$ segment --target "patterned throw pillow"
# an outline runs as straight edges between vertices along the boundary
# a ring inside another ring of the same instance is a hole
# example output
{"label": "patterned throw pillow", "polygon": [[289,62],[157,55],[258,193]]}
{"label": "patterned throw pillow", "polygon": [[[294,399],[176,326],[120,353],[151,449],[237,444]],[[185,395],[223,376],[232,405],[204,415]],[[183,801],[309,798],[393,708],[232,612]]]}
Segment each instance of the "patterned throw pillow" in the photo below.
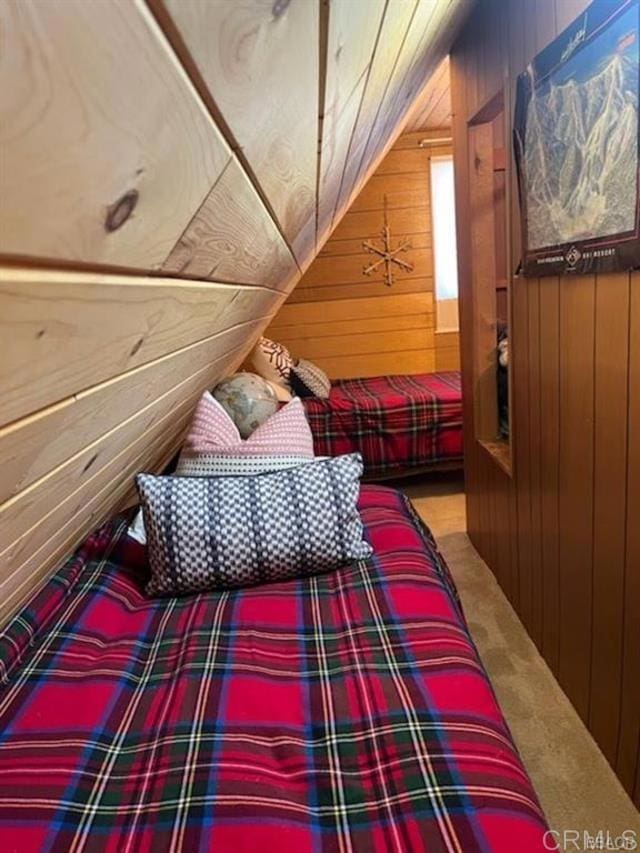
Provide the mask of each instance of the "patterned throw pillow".
{"label": "patterned throw pillow", "polygon": [[[262,456],[230,456],[222,454],[198,454],[190,457],[182,454],[178,461],[175,476],[193,477],[252,476],[286,469],[309,463],[309,458],[305,456],[284,455]],[[147,540],[142,510],[138,511],[127,532],[129,536],[144,546]],[[316,457],[322,459],[328,457]]]}
{"label": "patterned throw pillow", "polygon": [[146,589],[147,595],[176,595],[213,589],[228,589],[326,572],[352,561],[366,559],[373,551],[363,539],[363,527],[358,511],[359,481],[363,468],[359,453],[311,463],[284,471],[251,477],[198,478],[138,476],[136,482],[143,509],[148,538],[151,578]]}
{"label": "patterned throw pillow", "polygon": [[183,455],[193,455],[203,453],[225,454],[234,456],[249,455],[291,455],[309,457],[314,457],[313,438],[303,406],[299,399],[295,398],[285,405],[254,431],[244,442],[235,424],[226,411],[210,393],[206,392],[199,402],[183,450]]}
{"label": "patterned throw pillow", "polygon": [[290,374],[290,382],[293,391],[301,397],[314,397],[325,399],[329,397],[331,386],[331,382],[328,377],[321,368],[311,362],[301,358],[291,369]]}
{"label": "patterned throw pillow", "polygon": [[289,385],[290,371],[293,364],[293,360],[287,348],[280,344],[267,338],[261,337],[249,356],[249,362],[254,372],[271,382],[281,385],[288,389]]}

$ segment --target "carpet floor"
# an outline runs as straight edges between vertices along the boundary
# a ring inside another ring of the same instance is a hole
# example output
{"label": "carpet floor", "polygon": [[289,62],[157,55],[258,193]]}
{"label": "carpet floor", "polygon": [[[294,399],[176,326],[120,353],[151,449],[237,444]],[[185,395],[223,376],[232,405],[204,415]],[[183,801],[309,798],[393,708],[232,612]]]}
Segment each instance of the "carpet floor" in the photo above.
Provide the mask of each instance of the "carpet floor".
{"label": "carpet floor", "polygon": [[517,745],[537,792],[551,828],[561,833],[572,830],[593,835],[601,830],[615,838],[627,830],[636,831],[640,850],[640,815],[620,784],[600,750],[552,674],[487,566],[475,550],[466,533],[465,506],[462,476],[455,473],[393,484],[406,493],[435,536],[457,584],[471,631]]}

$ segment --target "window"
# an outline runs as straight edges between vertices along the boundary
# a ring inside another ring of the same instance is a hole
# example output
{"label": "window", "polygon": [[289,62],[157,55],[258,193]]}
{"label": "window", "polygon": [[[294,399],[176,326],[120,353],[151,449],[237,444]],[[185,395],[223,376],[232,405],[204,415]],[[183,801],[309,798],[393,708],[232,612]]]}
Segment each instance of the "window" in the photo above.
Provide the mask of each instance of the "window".
{"label": "window", "polygon": [[436,327],[438,332],[458,331],[458,284],[453,156],[433,156],[430,161],[431,179],[431,200],[436,307]]}

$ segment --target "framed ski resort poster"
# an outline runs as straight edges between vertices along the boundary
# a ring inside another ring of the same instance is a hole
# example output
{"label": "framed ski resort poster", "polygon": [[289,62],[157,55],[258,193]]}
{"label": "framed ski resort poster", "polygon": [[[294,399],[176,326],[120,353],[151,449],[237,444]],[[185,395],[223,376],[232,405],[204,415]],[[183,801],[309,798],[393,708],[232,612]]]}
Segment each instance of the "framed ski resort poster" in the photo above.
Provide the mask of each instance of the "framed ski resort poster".
{"label": "framed ski resort poster", "polygon": [[518,79],[514,125],[514,142],[520,192],[524,274],[532,276],[626,270],[640,266],[639,153],[638,103],[639,99],[639,0],[596,0],[558,38],[546,47]]}

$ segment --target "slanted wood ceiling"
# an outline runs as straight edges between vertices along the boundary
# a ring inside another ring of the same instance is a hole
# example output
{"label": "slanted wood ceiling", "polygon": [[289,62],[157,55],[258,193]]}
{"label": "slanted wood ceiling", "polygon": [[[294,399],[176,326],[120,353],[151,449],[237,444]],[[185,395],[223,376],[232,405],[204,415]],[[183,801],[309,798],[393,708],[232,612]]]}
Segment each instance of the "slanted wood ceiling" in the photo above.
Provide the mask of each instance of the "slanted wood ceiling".
{"label": "slanted wood ceiling", "polygon": [[448,55],[436,69],[413,108],[406,123],[405,130],[409,132],[424,130],[443,129],[451,129],[452,119],[452,113],[450,79],[450,64]]}
{"label": "slanted wood ceiling", "polygon": [[0,619],[5,618],[87,533],[131,496],[135,472],[160,469],[177,449],[200,393],[239,364],[401,129],[409,108],[450,45],[471,4],[470,0],[188,0],[63,0],[4,0],[0,5],[0,337]]}

